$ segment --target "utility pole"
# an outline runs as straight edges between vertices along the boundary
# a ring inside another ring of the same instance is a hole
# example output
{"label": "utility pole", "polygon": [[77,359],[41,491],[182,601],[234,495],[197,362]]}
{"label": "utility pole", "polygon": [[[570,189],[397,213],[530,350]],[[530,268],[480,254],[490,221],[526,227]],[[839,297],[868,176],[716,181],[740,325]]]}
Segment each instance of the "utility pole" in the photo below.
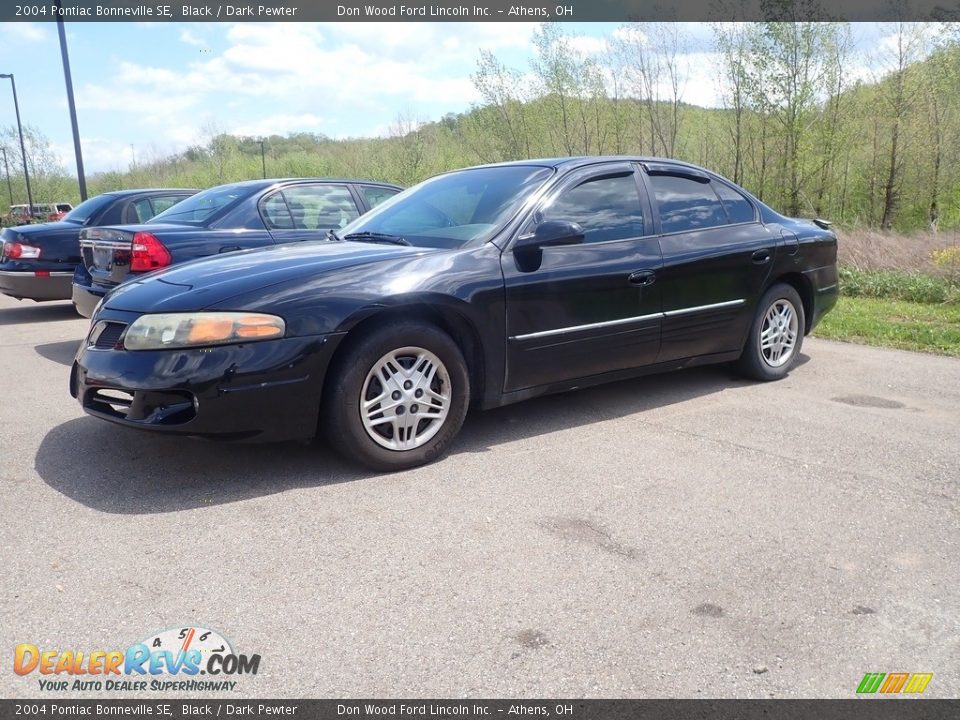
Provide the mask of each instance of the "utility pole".
{"label": "utility pole", "polygon": [[262,169],[262,173],[263,179],[266,179],[267,175],[266,176],[265,157],[264,140],[260,138],[259,142],[261,150]]}
{"label": "utility pole", "polygon": [[6,79],[10,78],[13,96],[21,150],[27,195],[28,203],[28,215],[32,220],[33,214],[33,200],[29,177],[27,158],[23,133],[18,104],[14,75],[10,74],[0,74],[0,78]]}
{"label": "utility pole", "polygon": [[58,15],[57,23],[68,104],[72,128],[81,201],[85,201],[87,197],[87,192],[80,140],[69,59],[67,47],[64,23],[62,17],[62,7],[61,0],[56,0]]}

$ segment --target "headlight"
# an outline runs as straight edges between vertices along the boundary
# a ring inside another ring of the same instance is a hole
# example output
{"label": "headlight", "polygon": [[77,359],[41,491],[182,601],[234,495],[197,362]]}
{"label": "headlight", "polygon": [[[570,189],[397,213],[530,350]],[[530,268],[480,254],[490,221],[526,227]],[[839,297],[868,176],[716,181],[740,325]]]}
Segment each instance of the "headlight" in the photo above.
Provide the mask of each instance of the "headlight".
{"label": "headlight", "polygon": [[127,350],[150,350],[227,344],[281,338],[285,332],[285,323],[282,318],[267,314],[232,312],[200,312],[192,313],[148,314],[140,317],[130,325],[124,337],[123,344]]}

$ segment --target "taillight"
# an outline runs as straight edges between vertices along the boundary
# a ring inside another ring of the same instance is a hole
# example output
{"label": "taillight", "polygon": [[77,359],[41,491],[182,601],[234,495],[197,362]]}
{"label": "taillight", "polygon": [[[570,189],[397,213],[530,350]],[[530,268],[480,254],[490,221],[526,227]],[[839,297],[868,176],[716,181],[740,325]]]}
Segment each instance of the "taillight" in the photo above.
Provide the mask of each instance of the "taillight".
{"label": "taillight", "polygon": [[134,234],[132,244],[130,270],[136,272],[144,272],[171,265],[171,255],[165,246],[153,234],[141,231]]}
{"label": "taillight", "polygon": [[40,258],[41,252],[41,248],[16,242],[5,242],[3,246],[3,255],[8,258],[15,259],[36,259]]}

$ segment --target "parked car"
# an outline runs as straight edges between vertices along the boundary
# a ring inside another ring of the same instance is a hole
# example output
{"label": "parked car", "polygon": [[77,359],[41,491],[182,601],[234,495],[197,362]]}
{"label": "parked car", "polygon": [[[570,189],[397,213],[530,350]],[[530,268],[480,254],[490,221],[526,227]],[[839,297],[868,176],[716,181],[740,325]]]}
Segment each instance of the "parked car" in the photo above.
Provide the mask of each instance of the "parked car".
{"label": "parked car", "polygon": [[9,212],[4,215],[3,222],[3,226],[12,226],[28,224],[34,221],[27,204],[10,205]]}
{"label": "parked car", "polygon": [[73,209],[73,204],[66,202],[58,203],[34,203],[31,212],[26,204],[11,205],[9,211],[4,217],[4,226],[27,224],[34,222],[55,222],[60,220]]}
{"label": "parked car", "polygon": [[[73,210],[73,204],[65,202],[50,204],[46,210],[46,215],[44,219],[49,222],[55,222],[64,218],[69,212]],[[41,214],[43,213],[43,209],[41,209]]]}
{"label": "parked car", "polygon": [[80,262],[79,235],[83,229],[103,224],[143,221],[196,192],[189,189],[139,189],[106,193],[90,199],[69,211],[60,221],[5,228],[0,236],[0,292],[18,299],[31,299],[36,301],[69,300],[72,296],[71,282],[75,269]]}
{"label": "parked car", "polygon": [[88,318],[104,294],[132,276],[203,256],[297,241],[326,239],[327,231],[342,227],[381,202],[402,190],[397,186],[369,181],[325,179],[274,179],[241,182],[218,186],[199,193],[180,206],[158,215],[147,223],[90,229],[80,234],[80,244],[83,262],[77,269],[73,282],[73,302],[80,314]]}
{"label": "parked car", "polygon": [[440,175],[411,188],[342,229],[339,242],[305,244],[204,259],[127,283],[105,297],[73,366],[69,389],[89,414],[128,426],[175,434],[266,440],[307,438],[322,430],[336,450],[379,471],[409,468],[441,456],[453,442],[471,402],[486,408],[636,375],[733,360],[746,375],[759,380],[782,379],[798,361],[803,338],[834,304],[837,296],[836,237],[827,224],[785,218],[721,176],[685,163],[658,159],[593,157],[518,162],[473,168]]}

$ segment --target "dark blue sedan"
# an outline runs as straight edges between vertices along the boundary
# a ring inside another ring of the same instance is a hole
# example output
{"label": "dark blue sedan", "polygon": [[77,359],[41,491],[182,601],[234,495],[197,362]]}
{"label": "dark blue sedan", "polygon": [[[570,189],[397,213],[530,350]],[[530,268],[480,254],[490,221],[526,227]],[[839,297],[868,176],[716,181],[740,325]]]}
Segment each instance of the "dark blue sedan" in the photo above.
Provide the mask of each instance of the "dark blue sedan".
{"label": "dark blue sedan", "polygon": [[80,246],[83,262],[77,268],[73,281],[73,302],[80,314],[89,318],[104,294],[132,276],[201,257],[298,241],[325,239],[329,231],[340,229],[403,188],[371,181],[324,179],[267,179],[221,185],[202,192],[145,223],[92,228],[80,233]]}
{"label": "dark blue sedan", "polygon": [[88,200],[72,210],[61,221],[7,228],[3,230],[0,252],[0,292],[18,299],[31,299],[37,301],[67,300],[71,299],[71,279],[77,266],[81,262],[78,240],[82,229],[108,224],[144,222],[198,191],[191,189],[138,189],[104,193]]}

